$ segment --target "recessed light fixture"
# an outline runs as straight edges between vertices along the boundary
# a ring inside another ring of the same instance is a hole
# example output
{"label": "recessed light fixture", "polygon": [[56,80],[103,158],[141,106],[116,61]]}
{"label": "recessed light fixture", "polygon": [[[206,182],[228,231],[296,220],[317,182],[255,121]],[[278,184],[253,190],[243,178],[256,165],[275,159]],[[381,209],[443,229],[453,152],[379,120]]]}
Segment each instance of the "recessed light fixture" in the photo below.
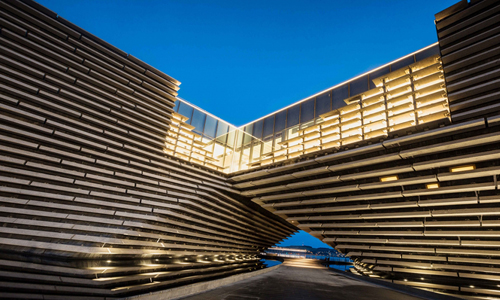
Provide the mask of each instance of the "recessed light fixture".
{"label": "recessed light fixture", "polygon": [[427,184],[426,187],[428,189],[434,189],[439,188],[439,183],[430,183],[432,184]]}
{"label": "recessed light fixture", "polygon": [[421,276],[421,280],[424,280],[423,276],[422,278]]}
{"label": "recessed light fixture", "polygon": [[380,180],[382,182],[395,181],[399,179],[397,175],[393,175],[391,176],[381,177]]}
{"label": "recessed light fixture", "polygon": [[475,286],[474,285],[470,285],[470,288],[474,288]]}
{"label": "recessed light fixture", "polygon": [[406,282],[409,280],[405,279],[403,280]]}
{"label": "recessed light fixture", "polygon": [[453,167],[450,168],[450,172],[456,172],[471,171],[476,169],[474,168],[476,168],[474,164],[470,165],[466,165]]}

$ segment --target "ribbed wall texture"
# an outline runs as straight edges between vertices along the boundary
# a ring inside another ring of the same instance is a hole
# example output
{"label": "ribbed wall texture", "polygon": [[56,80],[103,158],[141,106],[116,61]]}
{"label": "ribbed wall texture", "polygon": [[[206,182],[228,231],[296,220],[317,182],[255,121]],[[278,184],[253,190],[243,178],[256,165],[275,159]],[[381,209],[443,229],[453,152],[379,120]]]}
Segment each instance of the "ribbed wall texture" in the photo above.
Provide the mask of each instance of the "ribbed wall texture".
{"label": "ribbed wall texture", "polygon": [[54,299],[80,296],[111,297],[129,295],[261,268],[258,255],[261,250],[275,244],[297,230],[239,195],[224,177],[187,163],[181,163],[163,153],[164,144],[178,87],[178,81],[90,34],[33,1],[0,0],[0,171],[0,297]]}
{"label": "ribbed wall texture", "polygon": [[450,8],[436,15],[436,25],[442,57],[443,66],[448,90],[453,121],[461,121],[487,115],[495,115],[500,113],[500,2],[492,0],[485,1],[462,1]]}
{"label": "ribbed wall texture", "polygon": [[[439,88],[439,99],[449,99],[451,116],[390,133],[387,137],[380,137],[304,155],[270,165],[226,176],[170,157],[163,152],[179,82],[81,29],[32,1],[0,0],[0,223],[0,298],[64,299],[79,296],[111,299],[228,275],[260,268],[258,253],[283,239],[300,227],[354,258],[357,272],[400,283],[455,294],[471,299],[500,295],[500,195],[497,182],[500,171],[499,47],[500,1],[463,1],[435,15],[446,85]],[[418,100],[418,92],[411,82],[411,96]]]}
{"label": "ribbed wall texture", "polygon": [[451,113],[451,124],[443,120],[401,132],[382,140],[340,148],[338,152],[309,156],[260,169],[232,174],[233,188],[242,189],[242,195],[253,196],[253,201],[354,258],[357,272],[401,284],[432,289],[443,293],[456,294],[468,299],[483,299],[500,295],[500,194],[497,183],[500,171],[500,107],[498,103],[500,90],[500,46],[500,1],[463,1],[436,15],[436,22]]}

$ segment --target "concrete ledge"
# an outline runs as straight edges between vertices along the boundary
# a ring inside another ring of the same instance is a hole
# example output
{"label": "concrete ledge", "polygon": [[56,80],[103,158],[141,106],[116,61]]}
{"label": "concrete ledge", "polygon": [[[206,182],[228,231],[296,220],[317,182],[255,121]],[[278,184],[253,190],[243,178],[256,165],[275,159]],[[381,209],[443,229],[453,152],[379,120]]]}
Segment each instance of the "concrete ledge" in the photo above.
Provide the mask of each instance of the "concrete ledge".
{"label": "concrete ledge", "polygon": [[264,274],[275,270],[281,266],[282,264],[272,267],[256,271],[235,275],[220,279],[192,284],[180,287],[168,289],[161,291],[154,292],[130,297],[123,299],[138,300],[164,300],[175,299],[192,295],[204,292],[243,280],[248,279],[255,276]]}

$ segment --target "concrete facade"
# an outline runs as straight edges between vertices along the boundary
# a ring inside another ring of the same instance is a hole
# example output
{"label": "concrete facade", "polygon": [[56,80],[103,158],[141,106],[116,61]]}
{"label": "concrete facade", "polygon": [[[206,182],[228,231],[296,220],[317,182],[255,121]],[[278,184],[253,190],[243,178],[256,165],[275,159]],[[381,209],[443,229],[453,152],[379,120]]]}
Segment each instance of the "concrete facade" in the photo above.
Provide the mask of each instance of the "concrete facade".
{"label": "concrete facade", "polygon": [[0,288],[2,297],[23,298],[112,297],[136,294],[262,268],[258,255],[262,250],[275,244],[296,230],[238,195],[224,176],[169,157],[163,151],[166,134],[170,127],[174,103],[180,82],[134,57],[112,46],[32,1],[0,1],[0,155],[1,165],[0,188],[0,249]]}
{"label": "concrete facade", "polygon": [[[346,95],[344,106],[320,115],[312,125],[300,125],[298,135],[275,143],[282,147],[257,161],[244,161],[244,137],[236,173],[207,167],[214,162],[209,150],[188,157],[178,143],[184,133],[191,136],[189,154],[198,146],[190,124],[174,109],[180,82],[89,33],[31,0],[0,0],[0,223],[0,285],[2,298],[62,299],[69,296],[101,299],[136,295],[263,268],[257,255],[301,228],[355,259],[357,273],[397,283],[480,299],[500,295],[500,234],[500,196],[497,183],[500,172],[499,45],[500,1],[463,1],[436,15],[440,54],[391,63],[385,74],[367,75],[364,92]],[[167,137],[173,138],[174,148],[168,149]],[[318,99],[311,97],[313,105],[315,112]]]}
{"label": "concrete facade", "polygon": [[[335,151],[301,156],[296,160],[230,175],[231,181],[255,202],[353,258],[358,273],[396,283],[435,290],[443,293],[458,294],[468,299],[500,296],[499,239],[500,195],[498,191],[498,177],[500,170],[499,78],[500,36],[499,1],[462,1],[436,15],[436,25],[439,41],[441,66],[445,82],[437,92],[427,97],[448,99],[450,110],[449,119],[442,119],[398,131],[388,136],[339,147]],[[414,75],[411,65],[382,78],[384,82],[400,81]],[[419,100],[418,89],[412,82],[413,99]],[[384,88],[384,97],[389,101],[390,89]],[[359,111],[363,112],[364,99],[361,94]]]}

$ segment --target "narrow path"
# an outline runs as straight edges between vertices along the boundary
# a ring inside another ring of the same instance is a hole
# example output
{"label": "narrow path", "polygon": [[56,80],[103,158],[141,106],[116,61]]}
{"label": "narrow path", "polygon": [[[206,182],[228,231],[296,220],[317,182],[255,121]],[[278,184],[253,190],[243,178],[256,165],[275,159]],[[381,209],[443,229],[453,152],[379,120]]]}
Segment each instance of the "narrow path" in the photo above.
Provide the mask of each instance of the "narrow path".
{"label": "narrow path", "polygon": [[421,299],[384,288],[373,284],[360,281],[334,273],[314,260],[304,259],[290,259],[285,261],[281,267],[274,271],[206,292],[182,298],[184,300],[274,300],[278,299],[295,300],[314,300],[318,299],[341,300],[371,300],[375,299],[392,300],[414,300]]}

